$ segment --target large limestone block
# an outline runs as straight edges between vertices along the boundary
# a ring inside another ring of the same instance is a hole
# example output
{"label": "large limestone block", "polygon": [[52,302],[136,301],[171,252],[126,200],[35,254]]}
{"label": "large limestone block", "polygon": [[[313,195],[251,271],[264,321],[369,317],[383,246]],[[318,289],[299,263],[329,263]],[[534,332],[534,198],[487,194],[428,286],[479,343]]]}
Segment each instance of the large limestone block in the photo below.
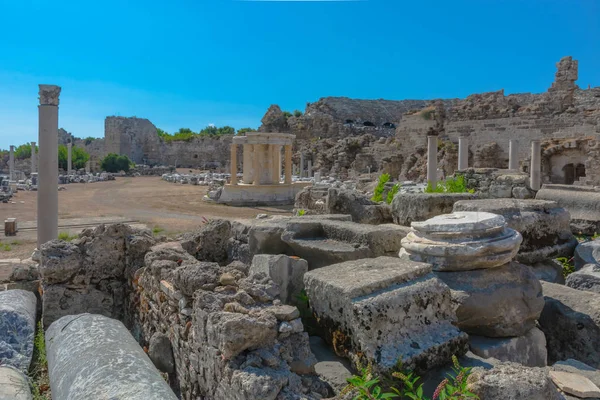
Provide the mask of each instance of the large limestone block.
{"label": "large limestone block", "polygon": [[600,294],[600,264],[586,264],[583,268],[568,275],[566,281],[566,285],[572,288],[576,289],[589,291],[594,292]]}
{"label": "large limestone block", "polygon": [[16,289],[0,292],[0,364],[14,367],[24,372],[27,372],[32,358],[34,345],[33,344],[34,339],[36,322],[37,300],[33,292]]}
{"label": "large limestone block", "polygon": [[451,289],[453,303],[455,304],[458,321],[457,326],[462,330],[471,334],[493,337],[511,337],[524,335],[533,328],[544,306],[541,284],[530,268],[521,264],[513,262],[497,268],[457,272],[436,272],[437,276]]}
{"label": "large limestone block", "polygon": [[451,324],[455,319],[449,290],[440,280],[433,276],[429,265],[390,257],[380,257],[341,263],[311,271],[305,275],[304,282],[311,306],[320,323],[327,332],[327,340],[333,343],[337,353],[347,355],[356,364],[363,356],[382,372],[389,372],[400,360],[403,366],[410,369],[427,370],[447,362],[452,354],[461,355],[466,352],[466,335]]}
{"label": "large limestone block", "polygon": [[600,294],[574,289],[565,286],[545,282],[541,282],[543,288],[545,303],[543,311],[539,319],[540,328],[546,336],[548,352],[548,362],[553,363],[560,360],[565,360],[570,358],[578,360],[596,368],[600,367],[600,312]]}
{"label": "large limestone block", "polygon": [[561,391],[570,395],[574,395],[578,398],[600,398],[600,390],[594,383],[584,376],[569,372],[551,370],[549,373],[552,380]]}
{"label": "large limestone block", "polygon": [[13,367],[6,365],[0,365],[0,400],[33,400],[33,397],[31,393],[28,379],[22,372]]}
{"label": "large limestone block", "polygon": [[364,224],[372,224],[376,225],[392,222],[392,215],[390,206],[385,203],[378,203],[371,200],[364,195],[356,191],[350,190],[345,190],[333,188],[329,188],[325,204],[325,208],[329,214],[347,214],[352,216],[352,221]]}
{"label": "large limestone block", "polygon": [[496,267],[510,262],[517,253],[522,239],[519,233],[507,227],[503,217],[498,215],[484,212],[457,212],[434,217],[426,221],[412,223],[412,230],[402,241],[402,248],[399,254],[400,258],[430,263],[435,271],[462,271]]}
{"label": "large limestone block", "polygon": [[581,243],[576,247],[574,257],[575,270],[582,268],[584,265],[591,264],[600,264],[600,240],[594,240]]}
{"label": "large limestone block", "polygon": [[222,263],[227,262],[227,243],[232,234],[231,223],[226,220],[216,219],[208,222],[197,231],[184,234],[181,239],[182,247],[189,253],[201,261],[217,262]]}
{"label": "large limestone block", "polygon": [[476,199],[477,195],[466,193],[404,193],[396,195],[392,203],[392,214],[394,223],[406,226],[410,226],[412,222],[419,221],[424,221],[435,216],[445,214],[452,212],[453,207],[456,202],[462,200],[469,200]]}
{"label": "large limestone block", "polygon": [[556,362],[551,368],[552,370],[559,371],[569,372],[581,375],[586,377],[592,381],[596,386],[600,387],[600,372],[599,370],[579,361],[572,359],[561,361]]}
{"label": "large limestone block", "polygon": [[292,304],[296,305],[304,287],[303,277],[308,270],[308,264],[306,260],[295,257],[291,257],[284,255],[254,255],[250,269],[250,275],[262,272],[273,280],[280,288],[280,298],[284,304]]}
{"label": "large limestone block", "polygon": [[483,358],[494,358],[504,362],[513,362],[532,367],[545,367],[547,364],[547,353],[545,336],[542,331],[535,327],[522,336],[507,338],[490,338],[481,336],[469,335],[469,342],[470,350],[475,354]]}
{"label": "large limestone block", "polygon": [[478,367],[473,369],[468,379],[468,389],[484,400],[563,400],[563,398],[557,390],[551,379],[547,370],[543,368],[533,368],[527,367],[514,363],[501,363],[488,370]]}
{"label": "large limestone block", "polygon": [[53,323],[46,332],[46,344],[51,391],[53,400],[123,399],[134,400],[176,400],[177,398],[140,346],[121,322],[100,315],[80,314],[81,315],[66,316]]}
{"label": "large limestone block", "polygon": [[569,224],[570,216],[568,212],[552,201],[538,200],[521,200],[504,198],[502,199],[470,200],[457,201],[454,205],[453,211],[489,212],[503,216],[509,228],[519,232],[523,238],[519,251],[516,257],[518,261],[528,264],[532,264],[550,258],[565,256],[570,257],[578,241],[571,232]]}
{"label": "large limestone block", "polygon": [[559,206],[564,208],[570,213],[571,217],[570,224],[572,232],[576,234],[583,234],[592,235],[597,232],[600,232],[600,190],[594,187],[589,187],[569,185],[551,184],[546,184],[536,193],[536,199],[555,201]]}

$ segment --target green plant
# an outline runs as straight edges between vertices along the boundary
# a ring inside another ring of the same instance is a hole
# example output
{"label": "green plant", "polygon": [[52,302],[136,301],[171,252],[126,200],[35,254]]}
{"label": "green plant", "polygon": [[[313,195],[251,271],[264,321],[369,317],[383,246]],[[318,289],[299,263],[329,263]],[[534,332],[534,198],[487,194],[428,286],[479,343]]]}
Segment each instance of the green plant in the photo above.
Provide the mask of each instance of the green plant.
{"label": "green plant", "polygon": [[10,244],[7,243],[2,245],[3,251],[4,251],[8,252],[12,250],[12,248]]}
{"label": "green plant", "polygon": [[299,117],[302,116],[302,112],[299,110],[295,110],[293,113],[293,114],[295,117]]}
{"label": "green plant", "polygon": [[425,190],[425,193],[474,193],[474,189],[467,189],[465,180],[462,175],[457,175],[459,176],[449,178],[445,180],[438,182],[435,187],[429,181]]}
{"label": "green plant", "polygon": [[43,327],[41,322],[39,321],[34,339],[34,348],[31,366],[29,373],[29,377],[31,382],[31,387],[33,396],[33,400],[51,400],[46,350],[45,347],[45,340]]}
{"label": "green plant", "polygon": [[394,198],[398,192],[400,188],[400,184],[395,184],[389,192],[388,192],[386,200],[387,204],[391,204]]}
{"label": "green plant", "polygon": [[78,238],[78,235],[71,235],[67,232],[60,232],[58,235],[58,239],[60,240],[67,241],[71,241],[74,239]]}
{"label": "green plant", "polygon": [[164,231],[164,229],[158,226],[156,226],[152,229],[153,235],[157,235]]}
{"label": "green plant", "polygon": [[380,383],[380,379],[373,376],[370,366],[361,370],[361,375],[354,375],[350,378],[347,378],[348,386],[341,393],[347,393],[354,390],[359,393],[352,399],[357,400],[373,400],[397,398],[399,397],[399,392],[394,389],[394,392],[383,392]]}
{"label": "green plant", "polygon": [[560,257],[555,259],[562,264],[563,269],[562,270],[563,275],[566,279],[567,276],[575,271],[574,262],[573,264],[574,258]]}
{"label": "green plant", "polygon": [[286,120],[290,117],[293,116],[291,115],[293,114],[288,111],[283,111],[283,115]]}
{"label": "green plant", "polygon": [[238,135],[242,135],[249,132],[254,132],[257,130],[252,128],[246,127],[248,128],[242,128],[238,130],[236,134]]}
{"label": "green plant", "polygon": [[131,166],[131,162],[129,158],[123,154],[123,156],[113,153],[111,153],[102,159],[100,164],[102,169],[107,172],[116,173],[122,171],[128,172]]}
{"label": "green plant", "polygon": [[388,182],[390,178],[390,174],[382,174],[378,179],[378,183],[374,190],[374,193],[371,199],[372,201],[379,202],[383,201],[383,191],[384,193],[386,183]]}
{"label": "green plant", "polygon": [[[72,146],[72,168],[77,169],[84,168],[90,156],[83,148]],[[58,157],[59,167],[66,171],[68,168],[68,151],[67,146],[63,145],[59,145],[58,152]]]}
{"label": "green plant", "polygon": [[301,209],[297,211],[297,216],[302,216],[306,215],[307,211],[303,209]]}

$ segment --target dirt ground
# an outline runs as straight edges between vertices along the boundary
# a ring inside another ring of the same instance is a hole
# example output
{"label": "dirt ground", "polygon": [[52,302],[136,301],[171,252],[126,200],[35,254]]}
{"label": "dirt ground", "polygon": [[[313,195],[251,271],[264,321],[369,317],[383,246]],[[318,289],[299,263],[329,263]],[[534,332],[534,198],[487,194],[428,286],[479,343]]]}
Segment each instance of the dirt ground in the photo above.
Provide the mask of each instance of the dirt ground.
{"label": "dirt ground", "polygon": [[[83,228],[71,226],[79,224],[81,218],[94,218],[136,221],[145,224],[156,231],[170,236],[196,229],[202,222],[203,218],[247,219],[262,213],[271,214],[290,214],[293,207],[232,207],[202,201],[208,187],[176,184],[163,181],[158,177],[122,177],[113,181],[64,185],[66,191],[59,191],[59,232],[76,233]],[[11,200],[15,203],[0,204],[0,219],[2,223],[7,218],[16,218],[20,227],[33,227],[12,237],[5,237],[3,228],[0,237],[0,259],[15,258],[28,258],[36,246],[34,224],[37,217],[37,191],[19,191]]]}

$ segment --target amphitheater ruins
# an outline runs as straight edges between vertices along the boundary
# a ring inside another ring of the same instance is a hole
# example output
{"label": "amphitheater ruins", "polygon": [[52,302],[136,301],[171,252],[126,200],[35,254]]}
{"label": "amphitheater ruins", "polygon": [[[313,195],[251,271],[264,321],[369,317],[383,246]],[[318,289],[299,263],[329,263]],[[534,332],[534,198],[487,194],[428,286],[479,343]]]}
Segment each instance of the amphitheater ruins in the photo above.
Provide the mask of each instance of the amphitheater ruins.
{"label": "amphitheater ruins", "polygon": [[[473,95],[465,99],[388,101],[323,98],[307,106],[303,115],[289,116],[276,105],[269,107],[258,131],[235,136],[195,137],[186,142],[164,141],[149,119],[106,117],[104,139],[81,140],[58,128],[59,86],[40,85],[38,160],[6,160],[11,184],[18,172],[27,175],[39,169],[37,249],[31,258],[0,260],[0,304],[0,399],[39,399],[40,389],[54,400],[107,399],[182,400],[454,399],[507,400],[600,399],[600,88],[580,89],[577,85],[577,61],[565,56],[558,64],[554,82],[545,94],[506,94],[502,91]],[[57,143],[70,143],[91,153],[90,170],[99,172],[99,160],[107,153],[126,155],[150,174],[162,175],[161,184],[208,184],[209,200],[240,206],[251,204],[288,204],[285,215],[258,214],[254,219],[207,218],[196,230],[173,236],[158,235],[147,228],[120,223],[85,228],[76,238],[57,239],[58,184]],[[166,173],[170,166],[203,169],[199,174]]]}

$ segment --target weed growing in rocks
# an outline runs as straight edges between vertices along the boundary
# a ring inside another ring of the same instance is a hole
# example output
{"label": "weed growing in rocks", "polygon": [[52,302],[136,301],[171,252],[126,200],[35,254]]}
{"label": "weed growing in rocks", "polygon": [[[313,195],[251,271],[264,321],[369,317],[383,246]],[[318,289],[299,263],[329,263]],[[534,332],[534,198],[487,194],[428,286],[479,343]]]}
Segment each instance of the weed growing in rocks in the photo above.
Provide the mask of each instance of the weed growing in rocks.
{"label": "weed growing in rocks", "polygon": [[33,400],[51,400],[48,370],[48,364],[46,355],[44,331],[41,322],[38,322],[37,331],[34,340],[34,349],[32,362],[29,373],[32,388]]}
{"label": "weed growing in rocks", "polygon": [[389,180],[391,175],[387,174],[383,174],[378,178],[378,183],[374,190],[374,193],[371,199],[372,201],[379,202],[383,201],[383,196],[382,196],[385,189],[385,185]]}
{"label": "weed growing in rocks", "polygon": [[560,257],[556,259],[556,260],[562,264],[563,268],[562,272],[564,277],[566,278],[567,276],[575,271],[574,262],[574,258]]}
{"label": "weed growing in rocks", "polygon": [[[361,370],[361,376],[355,375],[348,379],[349,385],[342,391],[341,396],[352,392],[359,393],[352,399],[360,400],[399,399],[422,400],[430,400],[429,398],[424,395],[423,387],[423,383],[418,384],[421,378],[413,372],[393,372],[392,376],[400,380],[402,385],[400,390],[390,385],[389,391],[383,392],[380,378],[374,376],[372,372],[372,368],[369,366]],[[431,400],[465,400],[470,399],[479,400],[478,396],[468,390],[467,385],[467,380],[471,372],[471,368],[462,367],[459,363],[457,357],[453,355],[452,360],[453,362],[452,373],[438,385]]]}
{"label": "weed growing in rocks", "polygon": [[306,215],[306,210],[302,209],[301,209],[297,211],[297,216],[302,216]]}
{"label": "weed growing in rocks", "polygon": [[165,231],[164,230],[164,229],[158,226],[155,226],[152,230],[154,236],[156,236]]}
{"label": "weed growing in rocks", "polygon": [[74,239],[78,238],[78,235],[71,235],[67,232],[60,232],[58,235],[58,239],[61,240],[67,241],[71,241]]}
{"label": "weed growing in rocks", "polygon": [[459,174],[459,176],[453,178],[449,178],[436,184],[435,189],[429,181],[424,193],[474,193],[474,189],[467,189],[465,180],[463,176]]}
{"label": "weed growing in rocks", "polygon": [[0,244],[0,248],[2,248],[2,250],[7,252],[12,250],[12,248],[10,244]]}
{"label": "weed growing in rocks", "polygon": [[398,192],[400,188],[400,184],[395,184],[389,192],[388,192],[386,200],[387,204],[391,204],[394,198]]}

